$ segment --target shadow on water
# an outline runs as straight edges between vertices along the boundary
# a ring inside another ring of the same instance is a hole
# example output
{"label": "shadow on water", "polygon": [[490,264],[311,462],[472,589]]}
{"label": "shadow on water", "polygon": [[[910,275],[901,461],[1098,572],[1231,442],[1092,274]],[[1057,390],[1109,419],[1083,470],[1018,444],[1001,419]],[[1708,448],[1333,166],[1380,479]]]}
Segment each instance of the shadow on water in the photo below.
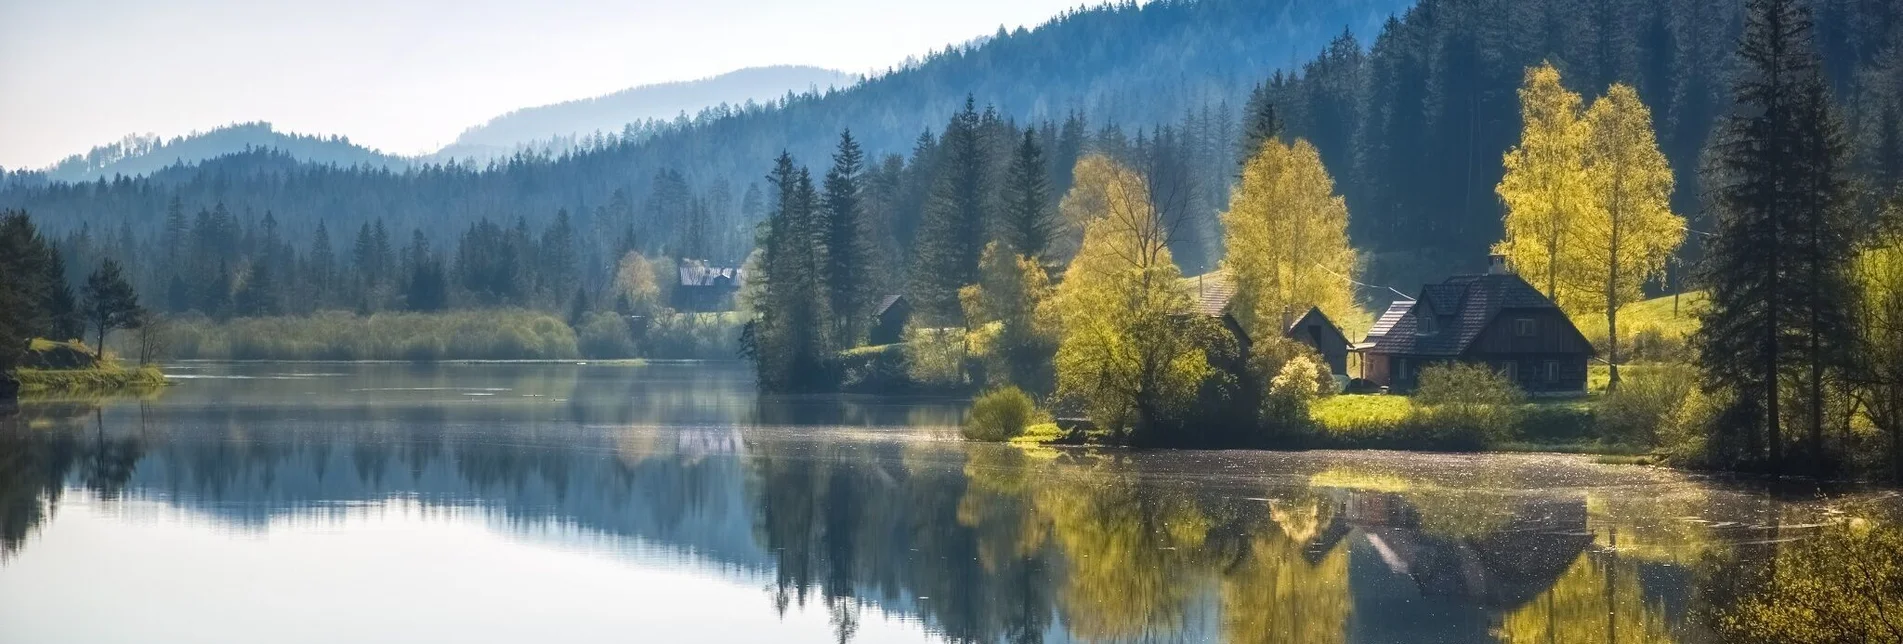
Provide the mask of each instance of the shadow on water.
{"label": "shadow on water", "polygon": [[1720,615],[1767,602],[1767,563],[1800,557],[1816,575],[1834,563],[1810,544],[1830,542],[1842,503],[1894,512],[1895,495],[1836,489],[1832,504],[1806,494],[1647,468],[1603,466],[1561,456],[1036,450],[950,441],[964,405],[957,401],[832,397],[758,398],[742,370],[726,365],[192,365],[176,389],[157,399],[42,402],[0,425],[0,559],[19,559],[65,497],[156,500],[237,529],[269,534],[276,519],[318,519],[390,502],[489,510],[499,531],[525,540],[540,527],[556,525],[679,553],[673,564],[687,571],[739,570],[768,580],[757,611],[821,610],[841,640],[853,636],[868,610],[912,617],[945,641],[1222,641],[1249,642],[1474,641],[1711,641]]}

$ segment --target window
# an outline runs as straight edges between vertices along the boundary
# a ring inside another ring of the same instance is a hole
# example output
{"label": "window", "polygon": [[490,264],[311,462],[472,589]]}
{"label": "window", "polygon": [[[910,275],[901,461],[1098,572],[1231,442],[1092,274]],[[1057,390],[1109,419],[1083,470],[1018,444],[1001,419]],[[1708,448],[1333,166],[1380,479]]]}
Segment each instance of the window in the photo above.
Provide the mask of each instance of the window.
{"label": "window", "polygon": [[1394,370],[1393,379],[1400,381],[1404,381],[1408,379],[1408,371],[1407,373],[1408,361],[1404,358],[1396,358],[1394,364]]}
{"label": "window", "polygon": [[1501,372],[1503,376],[1508,382],[1519,383],[1518,362],[1506,362]]}
{"label": "window", "polygon": [[1537,331],[1537,324],[1535,319],[1529,318],[1520,318],[1514,320],[1514,327],[1516,336],[1521,337],[1531,337],[1536,335]]}
{"label": "window", "polygon": [[1549,383],[1556,382],[1559,378],[1559,371],[1560,362],[1556,360],[1549,360],[1544,362],[1544,380]]}

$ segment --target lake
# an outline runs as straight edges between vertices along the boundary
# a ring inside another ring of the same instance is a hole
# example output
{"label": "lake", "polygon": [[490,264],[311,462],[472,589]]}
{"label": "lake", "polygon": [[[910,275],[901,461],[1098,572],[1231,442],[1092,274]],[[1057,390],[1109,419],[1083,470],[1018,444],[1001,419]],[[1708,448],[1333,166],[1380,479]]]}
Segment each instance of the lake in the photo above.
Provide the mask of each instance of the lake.
{"label": "lake", "polygon": [[[0,642],[524,642],[588,640],[748,642],[1087,641],[1277,642],[1710,641],[1695,617],[1714,608],[1710,584],[1811,539],[1832,510],[1810,487],[1781,488],[1562,455],[1027,449],[959,440],[962,400],[758,396],[742,364],[195,364],[169,368],[177,384],[155,396],[30,402],[0,426]],[[1893,492],[1833,489],[1834,499],[1895,508]]]}

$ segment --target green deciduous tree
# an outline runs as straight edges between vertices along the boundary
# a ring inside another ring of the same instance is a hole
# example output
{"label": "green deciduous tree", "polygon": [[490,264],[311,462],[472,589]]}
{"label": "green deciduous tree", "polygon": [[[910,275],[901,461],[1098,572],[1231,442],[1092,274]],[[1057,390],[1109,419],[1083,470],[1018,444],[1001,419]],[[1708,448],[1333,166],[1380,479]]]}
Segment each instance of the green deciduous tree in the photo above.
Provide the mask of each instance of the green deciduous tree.
{"label": "green deciduous tree", "polygon": [[1051,302],[1056,319],[1060,320],[1056,365],[1059,396],[1080,400],[1093,420],[1123,441],[1139,442],[1155,441],[1157,425],[1191,399],[1209,368],[1201,349],[1180,331],[1191,308],[1187,294],[1179,286],[1180,273],[1171,258],[1168,245],[1171,227],[1152,207],[1146,179],[1133,170],[1099,156],[1079,161],[1073,195],[1092,200],[1088,209],[1069,202],[1065,211],[1084,215],[1084,240]]}
{"label": "green deciduous tree", "polygon": [[1255,337],[1278,337],[1284,329],[1280,328],[1285,312],[1303,313],[1310,307],[1318,307],[1337,323],[1361,318],[1350,281],[1358,269],[1357,255],[1348,238],[1348,210],[1314,146],[1298,138],[1292,145],[1269,139],[1244,168],[1241,182],[1231,199],[1229,210],[1221,215],[1229,254],[1224,263],[1238,287],[1235,313]]}
{"label": "green deciduous tree", "polygon": [[1585,173],[1583,153],[1588,132],[1580,117],[1581,97],[1563,87],[1559,73],[1549,62],[1527,70],[1520,96],[1523,125],[1519,143],[1505,154],[1506,172],[1495,190],[1508,207],[1504,226],[1505,238],[1495,246],[1497,252],[1510,257],[1518,271],[1555,301],[1565,306],[1576,294],[1566,291],[1569,255],[1578,220],[1590,206],[1589,183]]}
{"label": "green deciduous tree", "polygon": [[1606,357],[1610,366],[1610,387],[1618,387],[1621,352],[1618,313],[1622,306],[1643,299],[1643,284],[1663,275],[1667,263],[1685,237],[1685,221],[1669,209],[1674,182],[1671,169],[1656,142],[1650,112],[1632,87],[1617,83],[1587,111],[1584,121],[1583,169],[1589,192],[1589,203],[1569,226],[1574,230],[1567,251],[1575,294],[1567,299],[1568,312],[1596,311],[1604,315],[1608,332]]}

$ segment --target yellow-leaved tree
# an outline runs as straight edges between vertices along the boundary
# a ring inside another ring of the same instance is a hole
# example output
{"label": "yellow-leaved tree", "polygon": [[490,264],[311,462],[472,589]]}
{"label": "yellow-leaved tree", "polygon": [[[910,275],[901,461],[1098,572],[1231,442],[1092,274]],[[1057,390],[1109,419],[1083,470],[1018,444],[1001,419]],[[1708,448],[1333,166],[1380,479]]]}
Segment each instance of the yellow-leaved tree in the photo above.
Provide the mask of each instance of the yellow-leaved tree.
{"label": "yellow-leaved tree", "polygon": [[1063,211],[1081,222],[1084,238],[1048,306],[1058,329],[1058,348],[1055,360],[1058,394],[1081,402],[1092,420],[1122,442],[1143,438],[1156,420],[1190,401],[1209,368],[1202,350],[1182,328],[1191,311],[1188,294],[1179,287],[1180,273],[1167,249],[1172,223],[1163,221],[1151,204],[1147,180],[1137,172],[1100,155],[1089,155],[1077,163],[1073,190],[1064,198]]}
{"label": "yellow-leaved tree", "polygon": [[1565,305],[1573,294],[1568,292],[1569,251],[1576,220],[1591,204],[1581,151],[1587,135],[1580,113],[1582,98],[1564,87],[1559,72],[1549,63],[1527,69],[1520,95],[1523,119],[1522,139],[1504,157],[1505,173],[1496,190],[1508,209],[1504,222],[1505,238],[1495,245],[1495,251],[1510,258],[1517,271],[1556,302]]}
{"label": "yellow-leaved tree", "polygon": [[1622,306],[1643,299],[1643,286],[1647,281],[1662,275],[1669,259],[1683,241],[1686,221],[1670,211],[1669,201],[1674,185],[1672,170],[1656,142],[1650,111],[1630,85],[1615,84],[1588,109],[1584,121],[1588,135],[1581,155],[1591,202],[1575,219],[1573,227],[1571,283],[1577,295],[1563,304],[1569,314],[1603,313],[1607,331],[1607,360],[1610,366],[1609,388],[1620,382],[1618,367],[1622,357],[1617,313]]}
{"label": "yellow-leaved tree", "polygon": [[1237,285],[1234,313],[1254,338],[1280,337],[1283,314],[1300,315],[1315,306],[1339,324],[1362,317],[1349,280],[1357,270],[1357,256],[1347,235],[1348,211],[1315,147],[1299,138],[1291,146],[1271,137],[1245,165],[1228,211],[1221,215],[1228,255],[1223,261]]}

